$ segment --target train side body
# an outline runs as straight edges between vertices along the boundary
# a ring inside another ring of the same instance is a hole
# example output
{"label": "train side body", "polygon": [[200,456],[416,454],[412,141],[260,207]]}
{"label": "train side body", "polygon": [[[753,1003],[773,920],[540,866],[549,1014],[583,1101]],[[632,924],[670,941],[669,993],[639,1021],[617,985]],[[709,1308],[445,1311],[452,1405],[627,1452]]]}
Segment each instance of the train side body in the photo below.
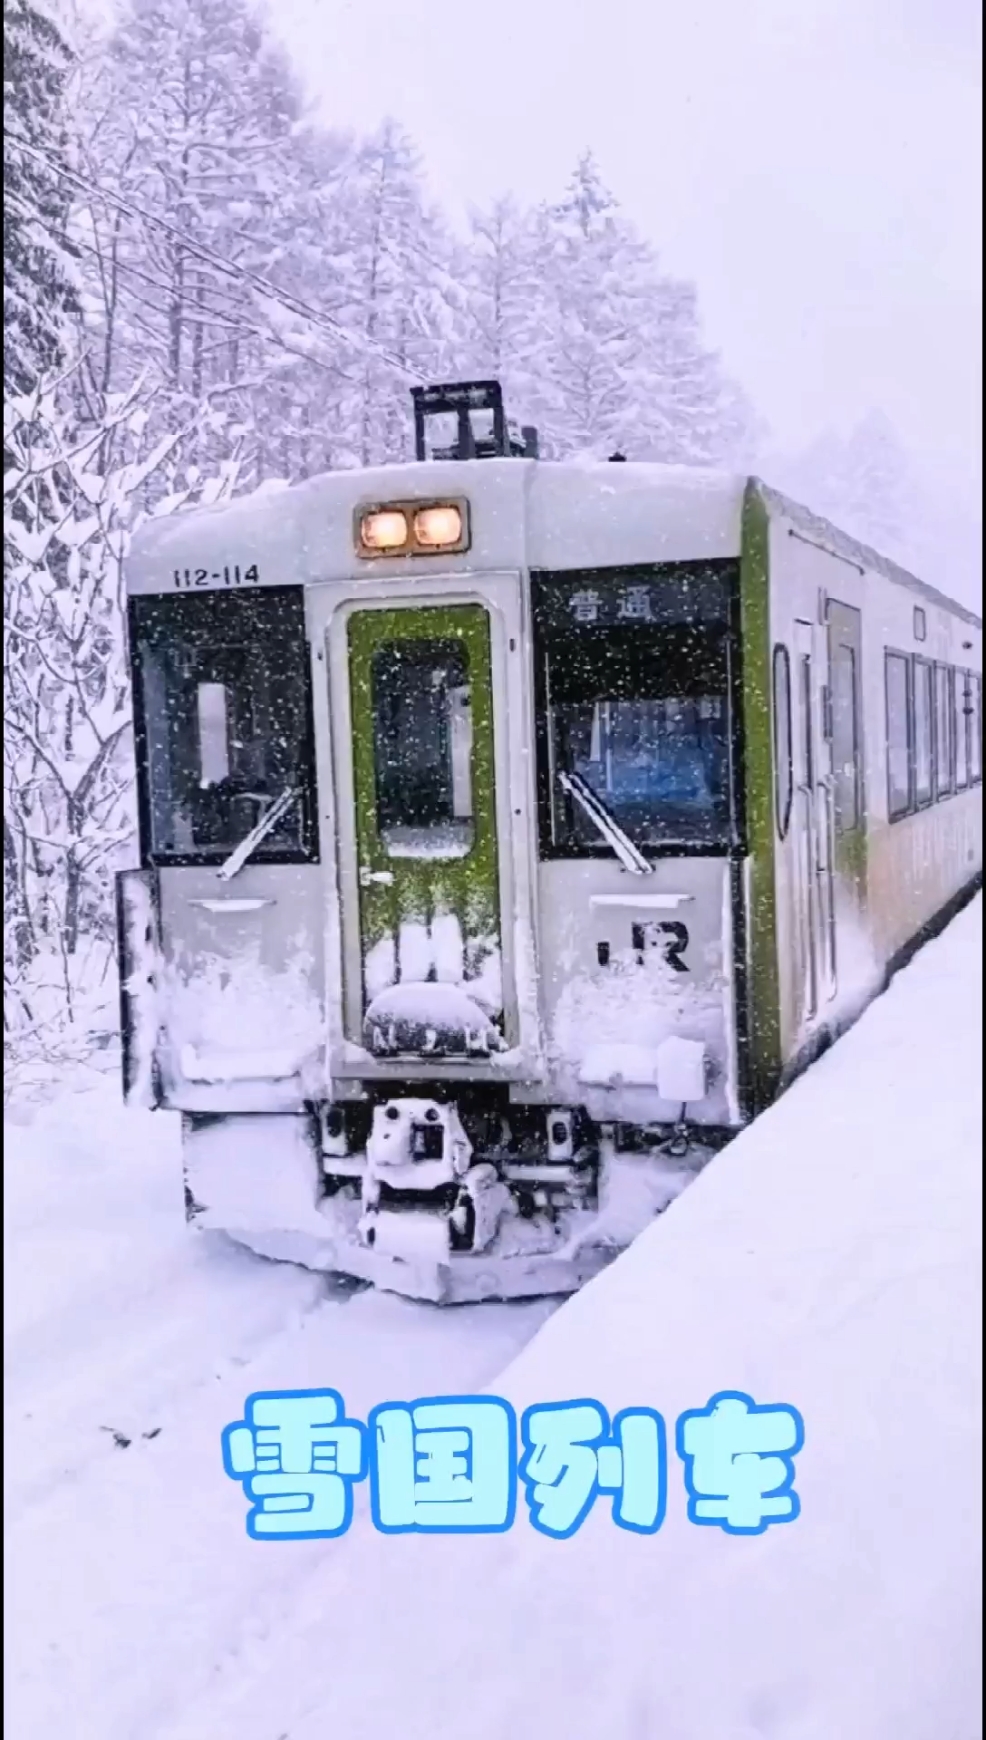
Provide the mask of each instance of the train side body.
{"label": "train side body", "polygon": [[[979,618],[777,494],[759,485],[751,495],[751,510],[767,525],[770,613],[771,790],[777,995],[776,1065],[784,1082],[859,1013],[917,941],[974,886],[982,871],[981,773],[973,765],[981,727],[982,639]],[[900,661],[910,690],[906,744],[888,741],[888,659]],[[925,740],[925,780],[919,790],[914,692],[923,673],[931,698]],[[790,748],[780,741],[778,706],[786,665],[789,681]],[[892,762],[903,753],[909,796],[892,810]],[[959,785],[956,776],[956,733],[968,732],[969,769]]]}

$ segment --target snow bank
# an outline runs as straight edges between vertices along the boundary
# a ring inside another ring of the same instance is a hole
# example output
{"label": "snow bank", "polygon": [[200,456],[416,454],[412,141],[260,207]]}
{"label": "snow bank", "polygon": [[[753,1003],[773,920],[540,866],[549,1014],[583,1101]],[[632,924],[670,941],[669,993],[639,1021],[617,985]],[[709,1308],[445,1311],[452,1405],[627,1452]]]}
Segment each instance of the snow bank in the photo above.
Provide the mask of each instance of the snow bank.
{"label": "snow bank", "polygon": [[551,1740],[923,1740],[979,1740],[980,989],[981,901],[977,900],[786,1097],[722,1155],[625,1256],[562,1309],[492,1388],[520,1408],[537,1401],[594,1396],[610,1409],[650,1404],[669,1421],[727,1387],[801,1410],[807,1438],[795,1466],[802,1516],[757,1538],[734,1538],[687,1523],[681,1466],[672,1455],[666,1523],[649,1539],[616,1530],[604,1499],[573,1539],[554,1543],[520,1521],[503,1537],[386,1539],[366,1532],[327,1546],[315,1575],[268,1642],[235,1660],[212,1698],[168,1739],[236,1733],[238,1740],[315,1740],[331,1728],[363,1740],[499,1740],[506,1734]]}
{"label": "snow bank", "polygon": [[322,1275],[259,1259],[216,1234],[194,1232],[184,1223],[178,1117],[123,1109],[116,1077],[75,1092],[59,1091],[42,1108],[22,1107],[5,1124],[5,1438],[7,1727],[16,1740],[162,1740],[187,1719],[205,1740],[233,1740],[236,1733],[201,1713],[211,1687],[225,1684],[224,1667],[291,1610],[308,1577],[326,1570],[320,1543],[272,1544],[260,1552],[242,1528],[242,1506],[219,1461],[220,1434],[254,1389],[319,1386],[333,1378],[361,1417],[385,1394],[455,1391],[487,1382],[549,1315],[553,1301],[442,1311],[384,1294],[331,1291]]}

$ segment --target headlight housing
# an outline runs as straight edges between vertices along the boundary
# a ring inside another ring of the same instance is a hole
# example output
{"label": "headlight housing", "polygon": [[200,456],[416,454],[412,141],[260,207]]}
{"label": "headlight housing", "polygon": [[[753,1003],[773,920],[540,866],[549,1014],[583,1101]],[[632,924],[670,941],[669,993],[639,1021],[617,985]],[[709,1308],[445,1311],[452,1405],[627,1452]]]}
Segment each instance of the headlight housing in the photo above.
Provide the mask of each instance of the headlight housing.
{"label": "headlight housing", "polygon": [[470,548],[470,525],[468,503],[464,498],[438,500],[417,500],[382,503],[378,502],[362,504],[355,510],[354,527],[356,554],[362,558],[403,557],[460,553]]}

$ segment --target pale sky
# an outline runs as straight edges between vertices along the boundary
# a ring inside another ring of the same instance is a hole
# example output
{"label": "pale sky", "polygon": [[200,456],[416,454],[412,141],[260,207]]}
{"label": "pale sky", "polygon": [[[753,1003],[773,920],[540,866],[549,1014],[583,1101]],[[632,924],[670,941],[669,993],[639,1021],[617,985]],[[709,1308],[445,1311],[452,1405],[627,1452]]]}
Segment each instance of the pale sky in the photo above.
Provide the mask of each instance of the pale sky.
{"label": "pale sky", "polygon": [[978,502],[981,455],[981,30],[977,0],[483,0],[271,0],[275,21],[327,123],[367,131],[388,115],[405,125],[422,152],[433,194],[452,216],[510,190],[526,201],[557,197],[581,151],[591,147],[606,181],[672,272],[696,279],[708,337],[769,419],[778,444],[796,446],[827,424],[845,427],[873,406],[884,409],[933,482],[954,486],[967,509]]}

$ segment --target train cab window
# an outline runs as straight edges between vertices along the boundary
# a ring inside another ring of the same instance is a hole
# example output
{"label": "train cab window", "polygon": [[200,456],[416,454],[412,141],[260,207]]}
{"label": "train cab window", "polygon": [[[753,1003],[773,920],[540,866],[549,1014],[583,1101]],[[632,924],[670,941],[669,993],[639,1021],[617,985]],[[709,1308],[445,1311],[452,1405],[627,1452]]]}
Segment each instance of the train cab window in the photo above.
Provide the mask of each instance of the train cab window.
{"label": "train cab window", "polygon": [[913,676],[914,756],[915,803],[920,807],[931,803],[933,794],[934,734],[933,666],[925,660],[915,657]]}
{"label": "train cab window", "polygon": [[650,580],[615,574],[593,585],[541,581],[535,588],[539,726],[542,736],[542,818],[546,849],[554,855],[585,855],[608,850],[596,824],[558,775],[577,775],[636,847],[726,847],[731,841],[729,664],[725,581],[703,586],[700,576]]}
{"label": "train cab window", "polygon": [[378,830],[389,857],[457,858],[467,855],[473,843],[472,740],[468,651],[462,640],[407,639],[380,644],[372,656],[375,785]]}
{"label": "train cab window", "polygon": [[776,823],[780,838],[785,839],[788,830],[793,797],[793,758],[790,660],[787,648],[779,643],[773,653],[773,689]]}
{"label": "train cab window", "polygon": [[909,657],[888,651],[885,662],[887,742],[888,804],[890,820],[907,814],[912,806],[912,734],[911,669]]}
{"label": "train cab window", "polygon": [[247,596],[216,592],[135,598],[130,606],[141,832],[145,861],[194,863],[220,860],[235,849],[279,799],[297,794],[255,852],[257,859],[296,861],[313,858],[313,779],[308,654],[301,589],[267,588]]}
{"label": "train cab window", "polygon": [[951,673],[946,666],[936,665],[935,670],[936,719],[935,745],[936,749],[936,793],[939,798],[947,795],[954,790],[954,705],[952,697]]}
{"label": "train cab window", "polygon": [[956,670],[954,674],[954,706],[956,753],[956,772],[955,783],[957,791],[965,789],[970,784],[970,740],[968,706],[968,678],[965,672]]}

